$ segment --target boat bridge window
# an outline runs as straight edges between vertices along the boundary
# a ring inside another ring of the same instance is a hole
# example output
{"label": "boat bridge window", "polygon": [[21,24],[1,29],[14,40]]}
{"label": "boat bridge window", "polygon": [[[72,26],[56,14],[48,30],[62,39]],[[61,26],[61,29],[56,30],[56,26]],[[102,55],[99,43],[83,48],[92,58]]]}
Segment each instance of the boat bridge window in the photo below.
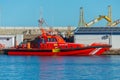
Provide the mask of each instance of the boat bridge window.
{"label": "boat bridge window", "polygon": [[48,42],[56,42],[58,41],[54,38],[48,38]]}
{"label": "boat bridge window", "polygon": [[41,38],[42,41],[40,42],[45,43],[46,42],[44,38]]}

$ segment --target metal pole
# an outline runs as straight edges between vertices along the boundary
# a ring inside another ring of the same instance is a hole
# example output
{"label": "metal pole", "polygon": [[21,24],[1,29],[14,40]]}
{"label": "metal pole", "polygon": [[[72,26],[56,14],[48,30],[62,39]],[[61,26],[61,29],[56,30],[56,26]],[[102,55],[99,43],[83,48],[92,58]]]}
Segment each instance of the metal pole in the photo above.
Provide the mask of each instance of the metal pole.
{"label": "metal pole", "polygon": [[109,36],[109,45],[112,45],[112,31],[111,34]]}
{"label": "metal pole", "polygon": [[110,5],[108,7],[108,16],[111,20],[111,22],[107,22],[109,23],[106,25],[111,27],[112,19],[112,9]]}

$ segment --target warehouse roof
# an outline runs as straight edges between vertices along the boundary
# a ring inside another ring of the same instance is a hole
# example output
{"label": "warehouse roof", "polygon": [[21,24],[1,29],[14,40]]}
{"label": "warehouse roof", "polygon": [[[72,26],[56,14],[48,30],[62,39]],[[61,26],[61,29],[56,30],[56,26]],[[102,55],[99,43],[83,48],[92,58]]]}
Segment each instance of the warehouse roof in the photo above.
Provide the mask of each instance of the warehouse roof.
{"label": "warehouse roof", "polygon": [[77,34],[109,34],[120,35],[120,27],[80,27],[76,28],[76,29],[74,33]]}

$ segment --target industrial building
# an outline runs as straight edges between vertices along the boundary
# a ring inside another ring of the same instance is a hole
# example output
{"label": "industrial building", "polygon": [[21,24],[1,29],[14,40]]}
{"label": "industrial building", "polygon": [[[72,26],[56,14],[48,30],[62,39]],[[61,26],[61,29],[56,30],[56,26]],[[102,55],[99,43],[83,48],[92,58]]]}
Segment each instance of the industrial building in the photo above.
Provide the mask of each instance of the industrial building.
{"label": "industrial building", "polygon": [[90,44],[94,42],[95,42],[99,43],[97,42],[102,43],[100,42],[104,43],[111,44],[113,49],[117,49],[120,48],[120,27],[79,27],[75,30],[74,35],[75,44],[76,43]]}
{"label": "industrial building", "polygon": [[20,35],[16,34],[18,35],[0,35],[0,49],[3,48],[7,48],[14,47],[16,45],[21,44],[19,43],[23,42],[23,35]]}
{"label": "industrial building", "polygon": [[15,36],[13,35],[0,35],[0,48],[6,48],[14,46],[15,40]]}
{"label": "industrial building", "polygon": [[[120,19],[118,19],[114,21],[112,19],[112,9],[110,5],[108,7],[108,14],[106,15],[100,15],[96,18],[90,21],[91,22],[86,22],[84,19],[84,11],[82,6],[80,9],[80,16],[78,25],[78,29],[77,27],[74,33],[74,39],[75,43],[77,43],[90,44],[94,42],[105,43],[112,45],[113,50],[114,49],[116,49],[120,48],[120,41],[119,43],[120,39],[120,27],[117,27],[120,22]],[[93,27],[93,25],[103,19],[104,19],[108,22],[107,23],[105,27]]]}

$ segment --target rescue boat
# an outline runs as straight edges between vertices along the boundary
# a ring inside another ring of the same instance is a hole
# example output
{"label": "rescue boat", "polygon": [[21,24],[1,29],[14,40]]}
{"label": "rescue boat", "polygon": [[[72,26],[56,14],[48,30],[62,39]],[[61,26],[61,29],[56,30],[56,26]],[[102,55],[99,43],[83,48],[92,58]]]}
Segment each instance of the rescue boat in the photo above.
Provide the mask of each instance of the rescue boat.
{"label": "rescue boat", "polygon": [[41,35],[37,37],[33,40],[25,42],[23,41],[24,42],[16,47],[7,49],[4,49],[5,53],[9,55],[21,55],[26,56],[24,55],[29,56],[83,56],[96,55],[100,55],[104,53],[104,52],[109,50],[111,46],[112,45],[100,43],[94,43],[87,45],[83,44],[71,43],[67,42],[59,35],[53,35],[48,33],[43,29],[41,29],[42,33]]}

